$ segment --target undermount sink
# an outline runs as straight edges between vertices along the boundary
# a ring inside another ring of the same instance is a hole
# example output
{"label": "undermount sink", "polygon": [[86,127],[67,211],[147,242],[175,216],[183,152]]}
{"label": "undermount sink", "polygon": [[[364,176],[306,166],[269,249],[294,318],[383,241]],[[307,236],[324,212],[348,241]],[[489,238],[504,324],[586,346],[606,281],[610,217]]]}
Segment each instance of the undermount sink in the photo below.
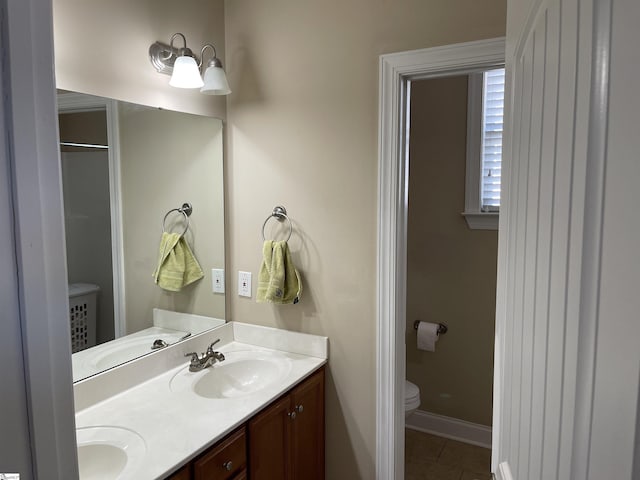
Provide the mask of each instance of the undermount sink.
{"label": "undermount sink", "polygon": [[81,427],[76,430],[78,462],[79,466],[79,479],[84,480],[108,480],[122,478],[128,472],[133,472],[142,464],[146,450],[145,441],[135,432],[125,428],[109,426],[96,426],[94,427]]}
{"label": "undermount sink", "polygon": [[253,351],[233,351],[224,353],[226,359],[200,372],[189,372],[188,367],[178,372],[171,381],[170,387],[172,391],[182,391],[189,389],[199,396],[204,398],[215,399],[235,398],[250,395],[272,386],[288,375],[291,369],[291,361],[284,355],[277,352]]}

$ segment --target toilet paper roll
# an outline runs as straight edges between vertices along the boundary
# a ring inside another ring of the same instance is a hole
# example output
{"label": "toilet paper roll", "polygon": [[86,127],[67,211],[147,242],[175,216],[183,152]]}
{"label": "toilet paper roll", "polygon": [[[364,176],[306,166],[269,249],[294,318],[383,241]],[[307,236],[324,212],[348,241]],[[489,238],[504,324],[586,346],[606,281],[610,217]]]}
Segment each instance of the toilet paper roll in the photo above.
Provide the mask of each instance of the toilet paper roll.
{"label": "toilet paper roll", "polygon": [[417,348],[420,350],[435,352],[435,345],[439,337],[438,332],[439,324],[427,322],[420,321],[418,325],[417,334]]}

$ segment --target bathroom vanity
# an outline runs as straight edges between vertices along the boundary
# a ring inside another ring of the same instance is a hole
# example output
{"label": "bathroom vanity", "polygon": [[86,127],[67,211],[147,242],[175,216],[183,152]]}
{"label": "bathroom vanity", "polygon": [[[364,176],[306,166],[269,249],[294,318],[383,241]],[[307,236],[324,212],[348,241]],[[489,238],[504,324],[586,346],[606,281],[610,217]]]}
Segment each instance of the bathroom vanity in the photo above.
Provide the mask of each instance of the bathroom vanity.
{"label": "bathroom vanity", "polygon": [[239,480],[248,478],[255,479],[294,479],[317,480],[324,479],[324,366],[323,367],[252,417],[243,425],[176,472],[169,476],[169,480]]}
{"label": "bathroom vanity", "polygon": [[[328,338],[251,325],[231,322],[220,327],[75,384],[76,422],[81,479],[198,479],[324,479],[324,369],[328,356]],[[200,371],[190,372],[188,353],[204,351],[219,338],[214,348],[226,358]]]}

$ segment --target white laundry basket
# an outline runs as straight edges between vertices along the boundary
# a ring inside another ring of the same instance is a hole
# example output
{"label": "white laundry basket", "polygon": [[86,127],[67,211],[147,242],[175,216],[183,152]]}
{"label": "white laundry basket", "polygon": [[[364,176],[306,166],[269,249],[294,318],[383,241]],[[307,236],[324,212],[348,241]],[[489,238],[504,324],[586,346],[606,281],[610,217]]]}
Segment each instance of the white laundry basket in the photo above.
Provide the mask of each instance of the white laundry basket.
{"label": "white laundry basket", "polygon": [[69,301],[72,353],[83,350],[96,344],[97,293],[101,289],[97,285],[85,283],[69,284]]}

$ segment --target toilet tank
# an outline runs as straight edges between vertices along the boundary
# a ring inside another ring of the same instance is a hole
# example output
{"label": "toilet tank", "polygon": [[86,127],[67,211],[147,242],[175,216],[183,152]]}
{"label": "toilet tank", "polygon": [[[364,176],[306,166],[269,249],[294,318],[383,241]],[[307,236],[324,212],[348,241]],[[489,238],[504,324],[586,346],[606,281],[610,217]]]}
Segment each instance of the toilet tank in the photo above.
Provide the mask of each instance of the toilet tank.
{"label": "toilet tank", "polygon": [[71,335],[72,354],[74,353],[96,345],[97,301],[97,295],[100,289],[98,285],[87,283],[75,283],[69,285],[68,289],[69,293],[69,316]]}

